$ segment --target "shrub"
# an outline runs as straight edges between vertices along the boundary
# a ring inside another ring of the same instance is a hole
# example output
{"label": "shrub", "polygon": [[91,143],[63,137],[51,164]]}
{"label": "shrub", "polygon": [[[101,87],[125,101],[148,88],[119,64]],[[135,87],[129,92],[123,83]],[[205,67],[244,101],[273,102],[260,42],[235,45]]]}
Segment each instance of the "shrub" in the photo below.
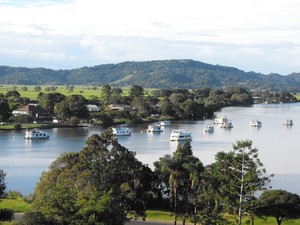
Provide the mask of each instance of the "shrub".
{"label": "shrub", "polygon": [[20,221],[19,221],[18,225],[54,225],[59,224],[54,221],[54,220],[46,218],[41,212],[27,212],[27,214],[26,212]]}
{"label": "shrub", "polygon": [[14,212],[11,210],[4,208],[5,209],[0,209],[0,221],[10,221],[12,220],[14,216]]}
{"label": "shrub", "polygon": [[22,198],[23,197],[21,193],[17,191],[9,191],[8,194],[7,192],[5,197],[8,199],[15,199]]}

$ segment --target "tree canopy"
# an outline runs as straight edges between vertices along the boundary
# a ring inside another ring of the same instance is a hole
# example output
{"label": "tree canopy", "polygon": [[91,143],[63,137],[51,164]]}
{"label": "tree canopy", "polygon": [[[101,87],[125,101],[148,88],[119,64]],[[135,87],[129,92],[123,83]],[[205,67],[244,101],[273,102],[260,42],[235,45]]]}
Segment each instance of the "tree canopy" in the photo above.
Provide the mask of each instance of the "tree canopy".
{"label": "tree canopy", "polygon": [[117,140],[112,138],[111,129],[99,135],[93,135],[87,140],[86,145],[79,153],[66,153],[62,155],[52,163],[48,171],[43,174],[35,190],[33,206],[34,210],[42,212],[48,218],[54,219],[60,224],[96,224],[115,225],[122,224],[126,221],[128,213],[135,217],[145,218],[145,211],[148,200],[152,200],[154,195],[151,189],[151,181],[154,177],[153,172],[135,158],[135,153],[128,150],[119,144]]}
{"label": "tree canopy", "polygon": [[258,157],[258,149],[252,147],[252,141],[248,140],[238,141],[233,146],[233,150],[227,153],[223,152],[216,153],[216,162],[212,165],[213,175],[219,182],[221,189],[221,195],[224,199],[223,203],[231,210],[238,212],[239,217],[238,224],[242,224],[242,217],[249,208],[254,198],[255,193],[266,189],[266,185],[270,182],[270,178],[265,175],[266,171]]}
{"label": "tree canopy", "polygon": [[261,216],[268,216],[275,217],[278,225],[280,225],[284,219],[288,220],[289,219],[293,219],[300,218],[300,197],[296,194],[294,194],[284,190],[267,190],[262,193],[257,201],[255,210],[255,214]]}

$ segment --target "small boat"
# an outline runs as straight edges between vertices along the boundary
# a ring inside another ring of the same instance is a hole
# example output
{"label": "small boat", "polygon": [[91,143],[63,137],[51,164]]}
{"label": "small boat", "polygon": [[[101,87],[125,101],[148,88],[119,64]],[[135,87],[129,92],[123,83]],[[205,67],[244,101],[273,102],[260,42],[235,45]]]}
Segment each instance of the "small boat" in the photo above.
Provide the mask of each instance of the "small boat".
{"label": "small boat", "polygon": [[125,127],[119,127],[115,128],[112,128],[113,132],[114,135],[119,136],[130,136],[131,134],[131,132],[129,128]]}
{"label": "small boat", "polygon": [[193,133],[182,130],[172,130],[170,137],[170,141],[179,141],[188,140],[192,140],[192,134]]}
{"label": "small boat", "polygon": [[148,125],[148,129],[146,130],[149,132],[162,132],[163,130],[162,131],[161,127],[159,123],[154,123],[156,124],[152,124]]}
{"label": "small boat", "polygon": [[205,125],[204,132],[206,132],[210,133],[214,132],[214,127],[211,125],[207,125],[206,127]]}
{"label": "small boat", "polygon": [[32,130],[27,130],[26,129],[24,138],[27,139],[49,139],[50,136],[47,134],[48,133],[43,131],[36,129]]}
{"label": "small boat", "polygon": [[226,120],[228,121],[224,121],[221,125],[220,128],[233,128],[232,121],[230,120]]}
{"label": "small boat", "polygon": [[160,124],[160,126],[172,126],[172,122],[167,120],[163,121],[161,121]]}
{"label": "small boat", "polygon": [[283,124],[283,125],[292,126],[293,125],[293,121],[290,119],[286,119],[286,120]]}
{"label": "small boat", "polygon": [[214,124],[223,124],[223,123],[228,121],[227,117],[225,116],[220,116],[214,119]]}
{"label": "small boat", "polygon": [[252,120],[250,123],[250,127],[261,127],[262,126],[262,122],[259,120]]}

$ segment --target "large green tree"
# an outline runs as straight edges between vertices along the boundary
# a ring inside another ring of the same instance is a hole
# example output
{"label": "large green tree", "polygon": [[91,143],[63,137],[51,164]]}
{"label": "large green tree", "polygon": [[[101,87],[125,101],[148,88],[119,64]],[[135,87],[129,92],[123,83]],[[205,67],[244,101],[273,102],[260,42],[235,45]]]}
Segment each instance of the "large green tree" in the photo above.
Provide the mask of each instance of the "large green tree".
{"label": "large green tree", "polygon": [[214,170],[213,174],[219,181],[222,188],[222,194],[224,198],[224,204],[238,213],[238,225],[242,224],[242,217],[247,210],[248,210],[252,200],[254,199],[254,194],[258,191],[266,190],[266,184],[270,181],[269,177],[265,175],[266,171],[258,157],[258,149],[252,147],[252,141],[248,140],[238,141],[233,146],[233,150],[227,153],[223,152],[216,153],[216,161],[213,165]]}
{"label": "large green tree", "polygon": [[86,106],[88,102],[83,96],[79,95],[72,95],[65,98],[65,99],[57,103],[54,108],[54,112],[57,116],[58,117],[62,119],[65,119],[73,117],[82,118],[88,118],[89,113],[87,108]]}
{"label": "large green tree", "polygon": [[144,90],[142,86],[138,85],[134,85],[130,88],[129,93],[130,97],[132,98],[136,97],[140,97],[144,96]]}
{"label": "large green tree", "polygon": [[262,193],[257,201],[255,209],[255,214],[261,216],[268,216],[275,217],[278,225],[280,225],[281,224],[283,220],[294,219],[300,218],[300,197],[296,194],[294,194],[284,190],[267,190]]}
{"label": "large green tree", "polygon": [[196,182],[199,182],[200,177],[203,172],[204,168],[200,160],[193,155],[192,149],[189,141],[186,141],[182,144],[179,143],[175,152],[171,155],[166,155],[158,160],[160,161],[154,162],[155,170],[159,177],[161,182],[166,185],[168,192],[168,196],[170,203],[171,209],[173,210],[174,218],[174,225],[176,225],[178,217],[181,215],[183,219],[184,223],[187,216],[192,215],[194,216],[194,207],[190,207],[189,197],[197,190],[196,186]]}
{"label": "large green tree", "polygon": [[45,109],[52,114],[54,113],[54,108],[55,104],[60,102],[66,98],[63,94],[59,93],[45,93],[47,94],[42,93],[39,97],[39,105],[43,108]]}
{"label": "large green tree", "polygon": [[48,171],[43,174],[35,190],[34,195],[33,209],[42,213],[48,218],[54,219],[61,224],[95,224],[116,225],[123,224],[126,220],[128,213],[136,217],[145,217],[145,212],[148,200],[153,198],[151,182],[154,175],[152,171],[135,158],[135,153],[128,150],[119,144],[117,140],[113,138],[111,129],[99,135],[93,135],[87,140],[86,145],[79,153],[67,153],[62,155],[52,163]]}
{"label": "large green tree", "polygon": [[7,121],[10,116],[12,115],[12,111],[9,107],[9,104],[4,100],[2,101],[0,101],[0,121]]}

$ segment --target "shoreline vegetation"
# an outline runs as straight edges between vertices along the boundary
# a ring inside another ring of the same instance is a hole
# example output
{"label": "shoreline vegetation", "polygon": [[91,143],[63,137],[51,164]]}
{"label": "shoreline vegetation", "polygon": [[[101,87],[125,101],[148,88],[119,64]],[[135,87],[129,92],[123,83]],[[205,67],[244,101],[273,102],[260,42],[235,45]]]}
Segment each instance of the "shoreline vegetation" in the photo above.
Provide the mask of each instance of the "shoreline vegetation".
{"label": "shoreline vegetation", "polygon": [[[80,127],[99,126],[108,127],[113,125],[150,123],[165,120],[192,119],[201,119],[212,118],[215,112],[226,106],[239,106],[243,105],[248,106],[258,103],[287,103],[300,101],[300,94],[281,93],[271,93],[267,91],[254,92],[238,87],[231,87],[223,90],[208,88],[204,88],[196,90],[180,89],[145,89],[137,85],[130,87],[114,88],[108,85],[98,86],[70,85],[52,86],[24,85],[0,85],[0,101],[2,104],[0,109],[7,112],[0,112],[0,130],[20,130],[38,128],[42,129]],[[21,118],[19,119],[15,116],[8,118],[12,115],[12,111],[31,103],[38,104],[49,112],[47,120],[40,118]],[[84,111],[81,107],[85,104],[93,104],[100,107],[100,111],[96,112],[79,112]],[[111,104],[120,105],[128,108],[121,110],[113,110],[109,108]],[[57,117],[64,122],[57,123],[53,123],[50,117]],[[70,110],[65,108],[64,104],[69,104],[68,108],[79,109],[75,112],[70,112]],[[65,100],[63,104],[59,105],[62,100]]]}

